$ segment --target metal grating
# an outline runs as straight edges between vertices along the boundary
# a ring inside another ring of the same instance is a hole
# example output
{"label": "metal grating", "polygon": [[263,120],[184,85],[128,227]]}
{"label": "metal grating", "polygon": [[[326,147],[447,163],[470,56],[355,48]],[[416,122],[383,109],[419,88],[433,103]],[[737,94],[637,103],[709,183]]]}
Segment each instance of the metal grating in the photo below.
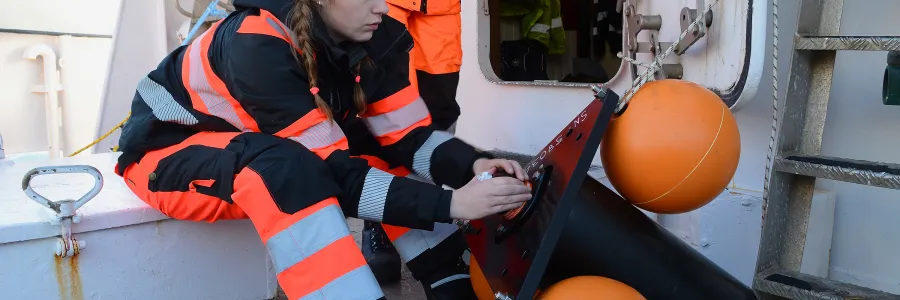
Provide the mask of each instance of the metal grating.
{"label": "metal grating", "polygon": [[777,171],[801,175],[878,187],[894,189],[900,189],[900,164],[894,164],[814,155],[789,155],[775,159],[774,168]]}
{"label": "metal grating", "polygon": [[795,49],[800,50],[842,50],[865,51],[881,51],[900,50],[900,37],[896,36],[795,36]]}

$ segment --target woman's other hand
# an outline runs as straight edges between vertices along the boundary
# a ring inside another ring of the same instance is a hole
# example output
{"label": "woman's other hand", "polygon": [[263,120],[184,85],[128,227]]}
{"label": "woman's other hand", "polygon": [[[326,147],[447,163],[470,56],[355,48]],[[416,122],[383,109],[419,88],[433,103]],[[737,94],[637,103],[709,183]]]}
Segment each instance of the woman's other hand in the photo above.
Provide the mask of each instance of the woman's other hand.
{"label": "woman's other hand", "polygon": [[521,181],[515,178],[509,177],[498,177],[481,181],[476,178],[474,178],[463,187],[454,191],[451,199],[450,210],[450,217],[455,219],[472,220],[479,219],[489,215],[507,211],[518,207],[531,198],[531,188],[527,186]]}
{"label": "woman's other hand", "polygon": [[506,159],[493,159],[481,158],[476,160],[472,167],[475,175],[481,174],[483,172],[487,172],[494,175],[497,170],[500,169],[513,176],[520,181],[525,181],[529,179],[524,170],[518,162]]}

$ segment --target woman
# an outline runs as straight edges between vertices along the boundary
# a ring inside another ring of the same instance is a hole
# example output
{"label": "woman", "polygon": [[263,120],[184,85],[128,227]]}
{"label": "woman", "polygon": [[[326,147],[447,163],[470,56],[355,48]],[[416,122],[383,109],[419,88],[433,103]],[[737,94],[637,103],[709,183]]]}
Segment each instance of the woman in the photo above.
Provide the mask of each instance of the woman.
{"label": "woman", "polygon": [[[520,181],[528,179],[519,165],[511,161],[495,159],[465,143],[430,126],[431,117],[408,78],[408,52],[414,44],[404,26],[387,15],[385,0],[234,0],[237,10],[191,43],[172,52],[138,84],[130,118],[120,137],[121,154],[116,171],[136,194],[148,204],[174,219],[212,222],[222,219],[250,218],[270,253],[280,284],[290,299],[380,299],[384,296],[347,228],[344,216],[383,223],[388,234],[414,276],[423,285],[430,299],[474,299],[466,267],[458,258],[467,245],[454,225],[449,224],[452,219],[477,219],[514,208],[530,197],[530,190]],[[500,168],[516,176],[482,181],[473,180],[475,174]],[[403,177],[410,171],[434,184]],[[457,190],[443,190],[442,184]]]}

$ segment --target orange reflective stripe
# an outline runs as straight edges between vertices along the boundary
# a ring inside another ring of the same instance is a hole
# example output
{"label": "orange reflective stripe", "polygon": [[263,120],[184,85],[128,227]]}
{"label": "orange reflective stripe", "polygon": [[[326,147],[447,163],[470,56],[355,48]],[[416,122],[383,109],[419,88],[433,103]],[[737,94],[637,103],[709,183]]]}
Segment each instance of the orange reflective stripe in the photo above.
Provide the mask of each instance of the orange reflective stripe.
{"label": "orange reflective stripe", "polygon": [[332,120],[328,120],[326,116],[317,109],[314,109],[290,125],[275,134],[277,136],[290,139],[302,144],[308,149],[314,152],[323,159],[327,158],[333,152],[339,150],[345,150],[349,149],[348,141],[339,125]]}
{"label": "orange reflective stripe", "polygon": [[222,21],[219,21],[206,31],[188,47],[188,51],[184,56],[182,71],[183,80],[190,96],[195,109],[204,113],[221,118],[244,132],[250,131],[259,132],[257,123],[243,108],[238,101],[234,99],[220,78],[213,72],[208,60],[208,51],[215,32]]}
{"label": "orange reflective stripe", "polygon": [[291,43],[291,42],[284,33],[279,25],[273,26],[270,19],[265,16],[263,11],[260,16],[249,15],[245,17],[237,31],[238,33],[247,34],[257,34],[266,35],[282,39],[286,42]]}
{"label": "orange reflective stripe", "polygon": [[353,156],[356,157],[361,158],[367,160],[369,166],[372,167],[377,168],[381,170],[385,170],[389,169],[389,164],[383,160],[377,157],[369,155],[360,155],[358,156]]}
{"label": "orange reflective stripe", "polygon": [[[207,78],[207,82],[211,85],[215,92],[225,99],[237,115],[244,127],[245,128],[237,127],[243,131],[259,132],[258,126],[255,120],[247,113],[236,99],[231,95],[223,81],[214,73],[207,58],[209,49],[214,35],[212,34],[207,34],[202,40],[200,53],[204,59],[201,60],[204,73]],[[207,31],[208,32],[213,31],[215,27]]]}
{"label": "orange reflective stripe", "polygon": [[404,167],[400,166],[391,169],[389,164],[383,160],[377,157],[368,155],[360,155],[356,157],[366,159],[370,167],[376,168],[391,174],[395,176],[399,176],[404,177],[410,175],[412,172]]}
{"label": "orange reflective stripe", "polygon": [[412,229],[408,228],[396,226],[385,224],[381,224],[383,228],[386,235],[388,236],[389,240],[393,241],[397,239],[404,234],[411,230]]}
{"label": "orange reflective stripe", "polygon": [[[287,285],[282,284],[282,290],[293,299],[330,299],[376,299],[382,297],[380,287],[377,283],[352,236],[347,235],[306,258],[301,262],[287,270],[277,276],[280,282],[291,283]],[[316,292],[331,294],[344,292],[353,298],[335,297],[325,297]],[[354,276],[345,282],[338,281],[353,274],[357,270],[365,276]],[[325,287],[333,282],[341,283],[330,290]]]}
{"label": "orange reflective stripe", "polygon": [[384,146],[391,145],[397,142],[402,139],[404,136],[415,128],[429,126],[432,120],[430,115],[425,118],[419,121],[402,130],[393,132],[386,134],[378,136],[376,138],[380,144]]}
{"label": "orange reflective stripe", "polygon": [[362,119],[381,145],[385,146],[393,144],[400,140],[409,132],[418,127],[427,126],[431,124],[431,117],[427,107],[414,87],[409,86],[388,97],[369,105],[365,114],[361,115]]}
{"label": "orange reflective stripe", "polygon": [[319,148],[308,148],[312,151],[317,154],[320,158],[325,159],[331,155],[334,151],[343,150],[348,150],[349,146],[348,142],[346,138],[343,138],[334,144],[327,146]]}
{"label": "orange reflective stripe", "polygon": [[271,36],[281,39],[290,44],[299,52],[302,53],[302,51],[298,46],[292,35],[288,34],[289,30],[284,24],[268,11],[260,10],[260,15],[258,16],[249,15],[245,18],[236,33],[249,34],[258,34]]}
{"label": "orange reflective stripe", "polygon": [[283,129],[274,134],[280,137],[287,138],[293,136],[298,136],[304,131],[318,123],[322,122],[327,120],[327,116],[318,109],[313,109],[313,110]]}
{"label": "orange reflective stripe", "polygon": [[236,204],[242,207],[252,221],[268,251],[276,272],[276,276],[286,295],[291,299],[376,299],[383,296],[382,292],[351,235],[336,197],[330,197],[293,214],[284,213],[278,208],[260,175],[249,168],[243,168],[235,179],[235,191],[232,196]]}
{"label": "orange reflective stripe", "polygon": [[419,98],[418,90],[412,86],[407,86],[407,87],[390,96],[376,102],[367,105],[366,112],[360,116],[364,118],[388,113],[399,109],[411,103]]}

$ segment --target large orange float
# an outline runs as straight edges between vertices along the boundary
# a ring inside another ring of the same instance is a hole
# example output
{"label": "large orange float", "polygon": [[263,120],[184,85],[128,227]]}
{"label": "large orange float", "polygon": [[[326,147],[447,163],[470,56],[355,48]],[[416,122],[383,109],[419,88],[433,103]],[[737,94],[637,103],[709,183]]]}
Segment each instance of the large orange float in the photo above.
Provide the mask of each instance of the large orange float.
{"label": "large orange float", "polygon": [[479,300],[494,300],[495,298],[491,288],[487,280],[473,256],[470,260],[470,264],[469,268],[470,274],[470,279],[475,293]]}
{"label": "large orange float", "polygon": [[646,300],[646,298],[633,288],[621,282],[609,278],[598,276],[576,276],[558,282],[552,285],[538,295],[535,299],[540,300],[602,300]]}
{"label": "large orange float", "polygon": [[736,171],[740,154],[740,136],[735,118],[719,96],[703,87],[691,82],[671,79],[648,82],[632,97],[623,113],[611,122],[601,144],[601,160],[611,183],[623,197],[636,206],[651,212],[671,214],[682,213],[696,209],[710,202],[725,189]]}

